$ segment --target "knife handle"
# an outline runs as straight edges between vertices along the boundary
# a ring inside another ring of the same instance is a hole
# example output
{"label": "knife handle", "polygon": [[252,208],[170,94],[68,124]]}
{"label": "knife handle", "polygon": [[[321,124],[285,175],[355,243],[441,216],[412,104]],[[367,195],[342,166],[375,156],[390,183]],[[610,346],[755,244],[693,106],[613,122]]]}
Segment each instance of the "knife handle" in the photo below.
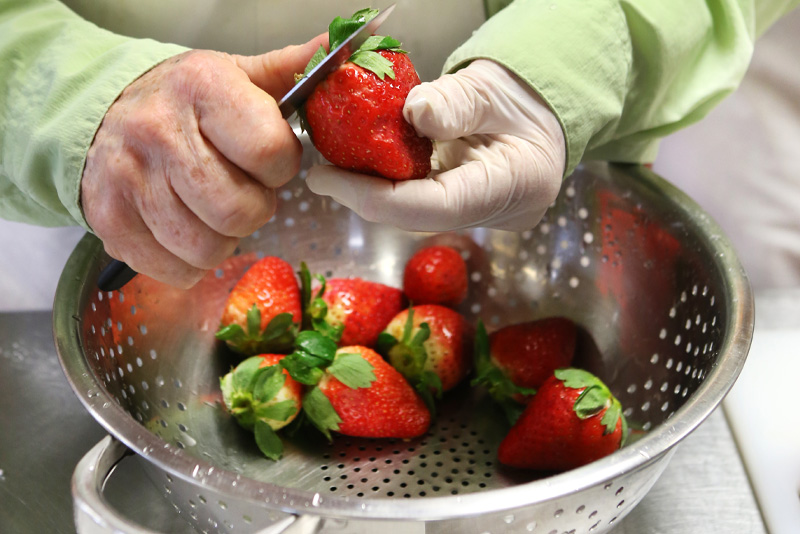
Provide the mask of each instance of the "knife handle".
{"label": "knife handle", "polygon": [[98,279],[97,286],[102,291],[112,291],[120,289],[138,274],[125,263],[114,258],[101,272]]}

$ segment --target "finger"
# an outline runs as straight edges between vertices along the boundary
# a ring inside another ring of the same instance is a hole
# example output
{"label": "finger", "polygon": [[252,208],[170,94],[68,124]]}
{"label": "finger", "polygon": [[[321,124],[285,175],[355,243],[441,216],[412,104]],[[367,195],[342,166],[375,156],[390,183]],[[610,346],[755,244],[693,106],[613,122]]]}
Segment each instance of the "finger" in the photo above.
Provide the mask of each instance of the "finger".
{"label": "finger", "polygon": [[[305,180],[312,192],[332,197],[369,221],[390,224],[409,231],[446,231],[470,227],[482,226],[511,230],[521,230],[534,227],[558,192],[560,177],[547,175],[538,169],[523,145],[512,143],[498,143],[472,139],[451,142],[449,153],[442,154],[444,163],[450,168],[428,179],[393,182],[353,173],[329,166],[313,167]],[[526,179],[520,179],[518,172],[526,173]],[[486,157],[489,152],[495,157]]]}
{"label": "finger", "polygon": [[203,86],[201,90],[196,91],[195,110],[198,117],[199,130],[227,159],[267,187],[275,188],[284,184],[296,174],[299,169],[302,147],[288,122],[283,119],[274,99],[251,82],[241,69],[228,59],[211,56],[206,56],[196,61],[205,69],[198,84]]}
{"label": "finger", "polygon": [[[202,222],[180,199],[173,191],[169,180],[165,178],[158,178],[156,174],[151,172],[146,186],[129,199],[131,212],[137,213],[146,227],[158,243],[171,253],[190,265],[200,269],[210,269],[232,254],[238,243],[238,238],[221,235]],[[180,173],[182,169],[167,167],[167,175]]]}
{"label": "finger", "polygon": [[128,232],[125,239],[112,245],[110,241],[104,241],[105,251],[112,257],[124,262],[136,272],[177,288],[188,289],[195,285],[204,275],[208,271],[192,266],[171,253],[156,240],[148,230],[141,232]]}
{"label": "finger", "polygon": [[226,159],[212,146],[202,145],[194,149],[200,154],[194,154],[193,160],[182,163],[183,171],[170,176],[171,184],[175,192],[188,209],[210,228],[223,236],[242,237],[249,235],[268,222],[274,213],[276,206],[276,198],[275,191],[254,180]]}
{"label": "finger", "polygon": [[316,51],[322,46],[327,50],[328,46],[328,33],[322,33],[304,44],[291,46],[256,56],[233,56],[234,61],[248,76],[252,82],[278,100],[295,85],[294,74],[303,73],[307,64]]}
{"label": "finger", "polygon": [[490,104],[481,92],[482,84],[474,74],[474,64],[454,74],[445,75],[434,81],[420,84],[411,90],[404,105],[404,116],[409,123],[413,125],[419,135],[439,140],[450,140],[468,135],[476,131],[486,113],[491,111]]}
{"label": "finger", "polygon": [[103,241],[104,247],[109,256],[124,262],[135,271],[170,285],[181,288],[190,288],[203,276],[205,270],[193,266],[173,254],[157,241],[133,207],[120,196],[111,194],[103,199],[103,207],[93,212],[93,218],[95,233]]}
{"label": "finger", "polygon": [[[478,60],[456,73],[443,76],[435,81],[421,84],[412,89],[407,98],[404,108],[404,116],[415,128],[420,135],[439,140],[449,140],[473,134],[515,134],[524,137],[530,128],[526,121],[540,122],[547,119],[549,128],[560,128],[547,107],[538,95],[524,83],[500,65],[488,60]],[[548,113],[539,113],[540,108]]]}

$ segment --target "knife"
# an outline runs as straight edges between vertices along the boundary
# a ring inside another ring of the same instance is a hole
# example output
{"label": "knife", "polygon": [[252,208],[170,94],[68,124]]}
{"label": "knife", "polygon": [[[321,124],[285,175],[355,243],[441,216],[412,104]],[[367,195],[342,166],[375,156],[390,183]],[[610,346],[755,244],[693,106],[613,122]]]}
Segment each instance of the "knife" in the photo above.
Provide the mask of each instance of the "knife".
{"label": "knife", "polygon": [[[394,9],[396,4],[392,4],[354,32],[332,51],[291,89],[280,101],[278,105],[284,119],[289,119],[311,94],[316,86],[322,81],[334,70],[346,62],[349,58],[378,28],[388,17]],[[113,259],[101,272],[97,284],[98,288],[103,291],[112,291],[120,289],[138,274],[125,263],[119,260]]]}

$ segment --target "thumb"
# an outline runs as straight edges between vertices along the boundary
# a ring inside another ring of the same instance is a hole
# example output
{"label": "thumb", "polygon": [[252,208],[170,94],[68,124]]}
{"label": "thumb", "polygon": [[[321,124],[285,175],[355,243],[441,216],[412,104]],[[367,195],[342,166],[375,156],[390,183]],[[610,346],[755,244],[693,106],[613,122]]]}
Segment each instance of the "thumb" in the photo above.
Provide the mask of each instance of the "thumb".
{"label": "thumb", "polygon": [[438,140],[451,140],[475,133],[484,120],[485,114],[489,112],[489,103],[484,94],[484,84],[481,79],[483,73],[473,64],[453,74],[447,74],[432,82],[422,83],[411,90],[406,100],[404,108],[404,117],[416,130],[419,135]]}
{"label": "thumb", "polygon": [[303,72],[310,59],[321,46],[328,50],[328,37],[327,32],[319,35],[302,45],[293,45],[256,56],[232,56],[236,65],[246,73],[251,82],[278,100],[295,85],[294,74]]}

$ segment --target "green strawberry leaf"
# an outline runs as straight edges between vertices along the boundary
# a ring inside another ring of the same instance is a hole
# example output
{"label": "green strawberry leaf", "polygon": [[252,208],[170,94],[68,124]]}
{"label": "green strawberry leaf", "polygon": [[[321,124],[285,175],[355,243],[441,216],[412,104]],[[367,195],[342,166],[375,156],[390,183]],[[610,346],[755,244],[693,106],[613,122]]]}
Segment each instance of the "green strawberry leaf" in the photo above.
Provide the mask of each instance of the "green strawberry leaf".
{"label": "green strawberry leaf", "polygon": [[285,313],[281,313],[272,318],[266,327],[261,337],[266,341],[276,339],[288,331],[294,323],[293,322],[293,315],[287,312]]}
{"label": "green strawberry leaf", "polygon": [[328,29],[330,50],[332,51],[344,42],[350,35],[376,16],[380,11],[376,9],[365,8],[357,11],[349,18],[336,17],[330,24]]}
{"label": "green strawberry leaf", "polygon": [[285,384],[285,376],[283,372],[283,368],[279,365],[266,366],[259,369],[259,375],[254,384],[252,394],[255,401],[260,403],[267,402],[275,397]]}
{"label": "green strawberry leaf", "polygon": [[440,377],[434,371],[424,371],[419,376],[418,380],[413,382],[414,387],[425,403],[432,417],[435,417],[436,411],[435,399],[440,399],[442,396],[442,385]]}
{"label": "green strawberry leaf", "polygon": [[337,431],[342,420],[336,412],[329,400],[318,387],[314,387],[303,397],[303,410],[310,422],[326,436],[329,441],[331,441],[331,431]]}
{"label": "green strawberry leaf", "polygon": [[379,36],[373,35],[368,38],[359,48],[356,52],[367,51],[388,50],[396,52],[408,53],[400,48],[401,42],[390,36]]}
{"label": "green strawberry leaf", "polygon": [[312,322],[314,329],[338,344],[341,339],[345,325],[339,325],[335,326],[322,319],[313,319]]}
{"label": "green strawberry leaf", "polygon": [[[412,383],[418,382],[424,370],[427,359],[427,352],[423,343],[430,337],[430,326],[424,322],[420,324],[414,332],[414,318],[415,310],[412,305],[408,310],[406,321],[403,327],[402,338],[387,351],[389,358],[392,365]],[[384,342],[388,346],[390,339],[386,338]]]}
{"label": "green strawberry leaf", "polygon": [[506,418],[510,425],[513,426],[522,414],[525,408],[525,405],[519,403],[509,398],[505,398],[502,402],[498,403]]}
{"label": "green strawberry leaf", "polygon": [[301,383],[307,385],[316,385],[322,377],[324,373],[320,366],[326,361],[301,351],[297,351],[281,359],[280,364],[289,374],[292,378]]}
{"label": "green strawberry leaf", "polygon": [[395,75],[392,61],[386,58],[374,51],[358,51],[349,58],[349,61],[363,68],[372,72],[377,75],[379,79],[384,80],[387,75],[390,79],[395,79]]}
{"label": "green strawberry leaf", "polygon": [[258,406],[255,410],[255,415],[258,419],[280,421],[285,421],[295,414],[297,411],[297,406],[294,400],[285,400],[273,404]]}
{"label": "green strawberry leaf", "polygon": [[608,393],[598,386],[589,386],[584,389],[574,403],[573,409],[580,419],[586,419],[598,414],[610,404],[610,399]]}
{"label": "green strawberry leaf", "polygon": [[246,315],[247,335],[253,337],[258,336],[261,330],[261,313],[259,309],[256,304],[254,304],[248,311]]}
{"label": "green strawberry leaf", "polygon": [[227,373],[220,378],[220,387],[224,405],[230,409],[232,405],[232,399],[234,391],[233,378],[233,371]]}
{"label": "green strawberry leaf", "polygon": [[219,329],[215,334],[216,338],[222,341],[229,341],[233,343],[237,343],[245,338],[246,336],[244,329],[238,324],[230,324]]}
{"label": "green strawberry leaf", "polygon": [[301,351],[304,351],[312,355],[329,362],[334,359],[337,348],[336,342],[328,337],[319,332],[313,331],[303,331],[298,334],[295,343],[296,348]]}
{"label": "green strawberry leaf", "polygon": [[427,407],[430,413],[432,418],[434,418],[436,414],[436,408],[435,397],[434,393],[429,386],[422,381],[418,381],[414,386],[414,388]]}
{"label": "green strawberry leaf", "polygon": [[398,344],[398,340],[392,335],[387,332],[381,332],[378,337],[376,343],[376,351],[384,357],[388,357],[390,351],[394,346]]}
{"label": "green strawberry leaf", "polygon": [[370,386],[376,379],[373,366],[359,354],[345,353],[337,356],[333,363],[328,367],[328,371],[340,381],[352,389],[365,388]]}
{"label": "green strawberry leaf", "polygon": [[[319,48],[312,57],[306,67],[304,71],[303,76],[304,77],[309,75],[312,70],[326,57],[328,53],[322,45]],[[302,77],[298,78],[297,82],[301,81]]]}
{"label": "green strawberry leaf", "polygon": [[489,338],[483,322],[479,320],[476,327],[474,342],[475,350],[474,348],[475,366],[476,372],[479,377],[488,373],[490,369],[495,367],[491,364],[490,355],[490,347]]}
{"label": "green strawberry leaf", "polygon": [[264,359],[259,356],[252,356],[237,365],[233,371],[233,390],[237,392],[251,392],[260,367]]}
{"label": "green strawberry leaf", "polygon": [[602,416],[601,423],[605,426],[604,435],[610,434],[614,432],[618,422],[622,415],[621,405],[618,402],[612,401],[611,404]]}
{"label": "green strawberry leaf", "polygon": [[255,439],[257,445],[263,454],[268,458],[276,461],[280,459],[283,453],[283,445],[281,439],[273,429],[266,423],[262,421],[256,421],[254,429]]}
{"label": "green strawberry leaf", "polygon": [[589,372],[582,369],[574,368],[563,368],[554,371],[555,376],[564,383],[565,386],[570,388],[577,389],[586,388],[600,384],[602,384],[596,376]]}

